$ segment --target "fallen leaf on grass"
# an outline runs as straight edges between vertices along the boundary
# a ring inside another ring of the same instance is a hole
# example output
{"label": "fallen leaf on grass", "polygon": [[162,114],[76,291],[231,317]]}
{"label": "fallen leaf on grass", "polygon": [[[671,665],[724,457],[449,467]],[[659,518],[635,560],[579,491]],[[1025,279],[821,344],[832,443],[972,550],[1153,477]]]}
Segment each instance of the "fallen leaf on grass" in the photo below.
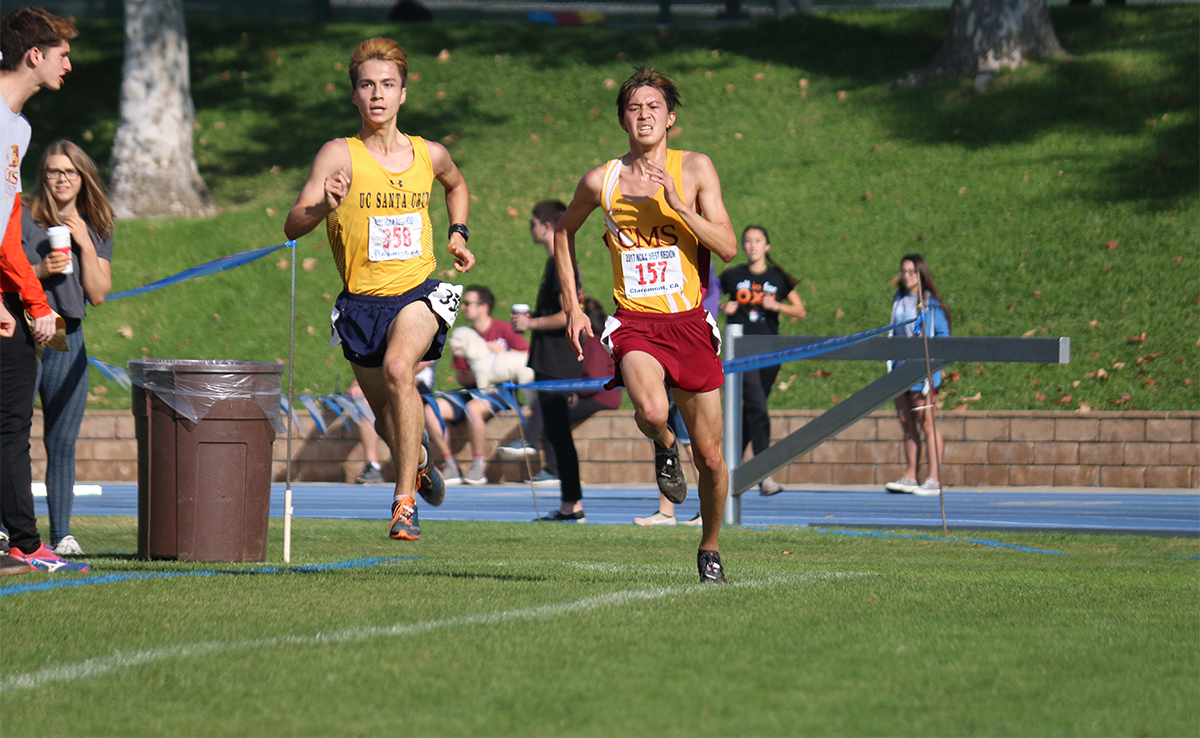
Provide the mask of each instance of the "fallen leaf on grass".
{"label": "fallen leaf on grass", "polygon": [[117,331],[117,333],[127,339],[131,339],[133,336],[133,331],[131,327],[127,325],[120,327]]}
{"label": "fallen leaf on grass", "polygon": [[1184,356],[1179,356],[1174,360],[1176,364],[1181,364],[1186,362],[1186,357]]}
{"label": "fallen leaf on grass", "polygon": [[507,213],[509,217],[514,219],[520,217],[520,212],[515,207],[509,206],[507,209]]}
{"label": "fallen leaf on grass", "polygon": [[1113,362],[1113,369],[1116,370],[1122,369],[1126,366],[1124,362]]}
{"label": "fallen leaf on grass", "polygon": [[843,310],[839,307],[835,312],[835,319],[839,319],[843,318],[845,314]]}
{"label": "fallen leaf on grass", "polygon": [[1132,398],[1130,392],[1124,392],[1120,398],[1113,400],[1109,400],[1110,404],[1119,406],[1128,403]]}
{"label": "fallen leaf on grass", "polygon": [[437,58],[438,61],[444,63],[450,61],[450,53],[447,49],[443,49],[439,54]]}
{"label": "fallen leaf on grass", "polygon": [[828,370],[822,368],[808,375],[813,377],[820,378],[831,376],[832,372]]}
{"label": "fallen leaf on grass", "polygon": [[960,399],[964,402],[973,402],[981,400],[981,392],[977,392],[974,396],[967,397],[963,397]]}
{"label": "fallen leaf on grass", "polygon": [[308,325],[306,330],[309,335],[315,335],[316,333],[316,329],[313,325]]}
{"label": "fallen leaf on grass", "polygon": [[1022,338],[1028,338],[1035,335],[1038,331],[1038,329],[1031,329],[1022,334]]}
{"label": "fallen leaf on grass", "polygon": [[833,403],[836,404],[841,402],[841,398],[836,395],[832,395],[831,398]]}
{"label": "fallen leaf on grass", "polygon": [[1152,388],[1156,386],[1156,380],[1151,377],[1146,377],[1145,382],[1147,386]]}
{"label": "fallen leaf on grass", "polygon": [[1128,339],[1130,343],[1144,343],[1146,339],[1146,333],[1144,332],[1139,335],[1128,335]]}
{"label": "fallen leaf on grass", "polygon": [[948,412],[963,412],[965,411],[970,407],[966,404],[962,404],[954,407]]}
{"label": "fallen leaf on grass", "polygon": [[275,265],[277,269],[281,270],[285,270],[289,268],[290,262],[285,258],[281,258]]}
{"label": "fallen leaf on grass", "polygon": [[1077,410],[1078,412],[1083,413],[1089,412],[1093,409],[1085,400],[1078,405]]}
{"label": "fallen leaf on grass", "polygon": [[1072,400],[1072,396],[1068,394],[1063,396],[1063,397],[1053,403],[1056,406],[1060,406],[1064,404],[1068,403]]}
{"label": "fallen leaf on grass", "polygon": [[1150,363],[1165,353],[1160,351],[1149,355],[1144,357],[1138,357],[1135,362],[1140,365]]}
{"label": "fallen leaf on grass", "polygon": [[1106,250],[1115,250],[1117,247],[1117,242],[1114,240],[1109,240],[1105,245]]}
{"label": "fallen leaf on grass", "polygon": [[1098,359],[1100,355],[1099,352],[1096,352],[1088,356],[1089,360],[1094,360]]}
{"label": "fallen leaf on grass", "polygon": [[309,272],[314,271],[318,263],[318,259],[309,257],[311,258],[305,258],[302,263],[302,269]]}
{"label": "fallen leaf on grass", "polygon": [[1039,392],[1035,394],[1035,399],[1040,402],[1045,401],[1047,398],[1045,394],[1040,392]]}
{"label": "fallen leaf on grass", "polygon": [[960,380],[962,376],[960,372],[950,370],[944,371],[944,379],[945,383],[950,383],[955,382]]}

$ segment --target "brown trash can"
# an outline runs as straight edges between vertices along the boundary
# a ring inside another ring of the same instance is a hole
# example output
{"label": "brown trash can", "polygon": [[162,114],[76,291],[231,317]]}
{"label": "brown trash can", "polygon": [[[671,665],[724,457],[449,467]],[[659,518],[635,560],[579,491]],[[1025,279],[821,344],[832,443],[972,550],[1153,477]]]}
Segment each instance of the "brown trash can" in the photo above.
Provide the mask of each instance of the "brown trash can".
{"label": "brown trash can", "polygon": [[273,443],[279,423],[282,365],[273,363],[191,360],[148,359],[129,361],[138,455],[138,558],[212,562],[265,561],[266,553]]}

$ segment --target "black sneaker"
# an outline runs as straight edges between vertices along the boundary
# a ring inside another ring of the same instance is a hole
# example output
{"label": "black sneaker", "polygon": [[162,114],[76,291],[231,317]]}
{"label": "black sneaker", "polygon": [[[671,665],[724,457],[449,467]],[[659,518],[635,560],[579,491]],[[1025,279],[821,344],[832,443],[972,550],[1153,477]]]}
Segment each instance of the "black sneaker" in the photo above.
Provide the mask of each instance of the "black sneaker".
{"label": "black sneaker", "polygon": [[0,556],[0,576],[14,575],[32,571],[32,567],[25,561],[10,557],[6,553]]}
{"label": "black sneaker", "polygon": [[719,552],[700,550],[697,556],[697,561],[701,582],[722,583],[727,583],[724,573]]}
{"label": "black sneaker", "polygon": [[674,504],[682,504],[687,498],[687,481],[680,464],[678,439],[671,448],[663,448],[654,442],[655,454],[656,480],[661,493]]}
{"label": "black sneaker", "polygon": [[555,510],[554,512],[538,519],[538,521],[559,522],[586,524],[587,521],[583,510],[568,514],[561,513],[561,510]]}

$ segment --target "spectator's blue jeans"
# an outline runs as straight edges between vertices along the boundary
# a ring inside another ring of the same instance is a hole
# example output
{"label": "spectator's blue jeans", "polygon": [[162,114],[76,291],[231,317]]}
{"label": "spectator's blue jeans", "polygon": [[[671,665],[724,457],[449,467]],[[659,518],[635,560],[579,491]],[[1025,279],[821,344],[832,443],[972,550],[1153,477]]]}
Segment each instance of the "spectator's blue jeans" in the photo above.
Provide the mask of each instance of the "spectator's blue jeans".
{"label": "spectator's blue jeans", "polygon": [[76,322],[74,331],[66,333],[68,352],[44,348],[38,370],[37,386],[42,405],[44,424],[43,438],[47,455],[46,484],[50,523],[50,546],[56,546],[62,538],[70,534],[70,522],[74,499],[75,471],[75,448],[86,406],[89,383],[87,358],[81,326]]}

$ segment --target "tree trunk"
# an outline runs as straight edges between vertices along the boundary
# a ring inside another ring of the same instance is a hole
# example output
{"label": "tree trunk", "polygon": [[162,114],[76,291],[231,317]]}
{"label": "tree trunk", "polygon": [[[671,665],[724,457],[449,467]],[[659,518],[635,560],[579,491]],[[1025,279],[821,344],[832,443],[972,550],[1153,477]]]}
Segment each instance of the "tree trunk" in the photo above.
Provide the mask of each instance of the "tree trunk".
{"label": "tree trunk", "polygon": [[195,114],[190,91],[189,56],[182,0],[124,0],[125,20],[125,53],[120,99],[121,122],[115,136],[112,157],[111,195],[115,214],[118,218],[209,215],[215,211],[211,194],[201,178],[194,158],[193,137]]}
{"label": "tree trunk", "polygon": [[927,72],[936,75],[954,75],[998,72],[1003,67],[1015,68],[1024,64],[1027,58],[1043,58],[1067,55],[1057,38],[1049,16],[1046,0],[954,0],[943,45]]}

